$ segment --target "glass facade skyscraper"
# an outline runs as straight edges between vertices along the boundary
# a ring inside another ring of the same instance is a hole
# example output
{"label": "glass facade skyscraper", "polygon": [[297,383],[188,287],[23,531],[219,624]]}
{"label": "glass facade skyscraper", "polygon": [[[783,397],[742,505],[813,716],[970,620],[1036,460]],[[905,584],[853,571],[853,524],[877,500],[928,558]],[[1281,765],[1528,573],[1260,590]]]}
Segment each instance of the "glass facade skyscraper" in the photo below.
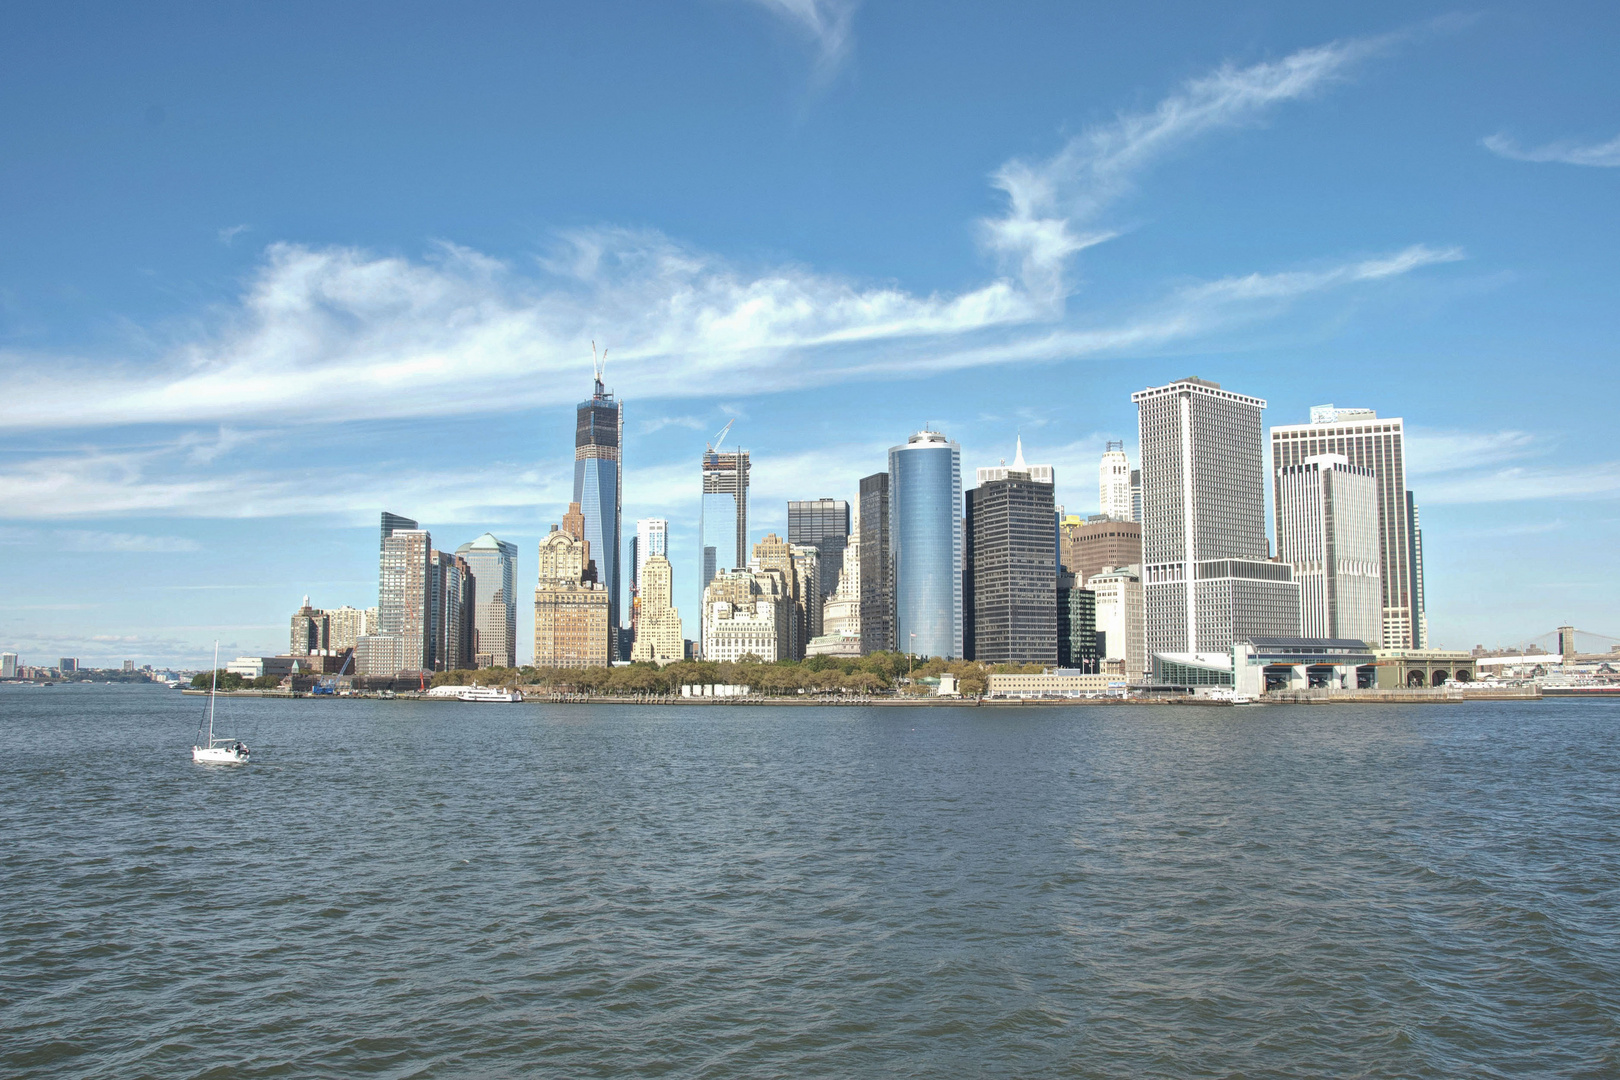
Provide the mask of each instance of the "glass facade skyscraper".
{"label": "glass facade skyscraper", "polygon": [[748,451],[720,452],[709,448],[702,458],[702,496],[699,539],[700,567],[700,590],[706,587],[720,570],[741,569],[747,566],[749,551],[747,541],[747,507],[750,463]]}
{"label": "glass facade skyscraper", "polygon": [[577,413],[573,501],[579,504],[584,517],[584,537],[597,564],[598,581],[609,589],[610,626],[620,627],[620,561],[622,525],[622,446],[623,421],[622,406],[604,386],[599,373],[595,379],[592,397],[578,406]]}
{"label": "glass facade skyscraper", "polygon": [[788,540],[790,544],[814,546],[819,551],[819,601],[836,589],[850,535],[850,507],[847,501],[827,498],[788,502]]}
{"label": "glass facade skyscraper", "polygon": [[455,554],[466,562],[473,581],[473,664],[478,665],[477,656],[485,656],[489,666],[516,667],[516,607],[514,593],[514,571],[517,554],[517,546],[486,533],[476,539],[457,548]]}
{"label": "glass facade skyscraper", "polygon": [[893,598],[889,543],[890,512],[889,507],[889,473],[881,472],[860,479],[858,527],[859,630],[863,655],[895,648],[893,636]]}
{"label": "glass facade skyscraper", "polygon": [[920,655],[957,658],[963,657],[963,498],[959,445],[938,432],[924,431],[912,435],[905,444],[889,451],[890,559],[892,570],[894,648]]}

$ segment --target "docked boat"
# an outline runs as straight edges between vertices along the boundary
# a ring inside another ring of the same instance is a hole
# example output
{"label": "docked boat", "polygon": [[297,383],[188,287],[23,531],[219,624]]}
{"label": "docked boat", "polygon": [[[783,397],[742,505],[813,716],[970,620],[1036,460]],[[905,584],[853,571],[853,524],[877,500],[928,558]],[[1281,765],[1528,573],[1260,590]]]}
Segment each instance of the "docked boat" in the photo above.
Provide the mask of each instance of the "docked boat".
{"label": "docked boat", "polygon": [[199,728],[197,744],[192,747],[193,762],[207,764],[239,765],[249,763],[249,748],[239,740],[225,737],[217,737],[214,732],[214,720],[218,675],[218,643],[216,642],[214,664],[211,685],[202,723]]}
{"label": "docked boat", "polygon": [[471,686],[458,690],[455,695],[457,701],[479,703],[520,703],[523,699],[519,691],[509,691],[494,687],[480,687],[475,683]]}

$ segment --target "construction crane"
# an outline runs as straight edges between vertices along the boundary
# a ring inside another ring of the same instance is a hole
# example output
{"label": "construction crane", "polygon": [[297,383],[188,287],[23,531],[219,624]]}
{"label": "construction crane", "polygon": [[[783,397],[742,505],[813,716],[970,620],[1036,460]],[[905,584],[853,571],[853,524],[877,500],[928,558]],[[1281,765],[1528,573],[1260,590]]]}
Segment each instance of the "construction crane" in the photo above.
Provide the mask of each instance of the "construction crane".
{"label": "construction crane", "polygon": [[715,437],[713,443],[707,446],[708,453],[718,453],[724,438],[734,423],[735,417],[727,423]]}
{"label": "construction crane", "polygon": [[591,343],[593,355],[593,370],[596,394],[600,395],[604,393],[604,383],[605,365],[608,351],[605,347],[598,357],[596,344],[593,339]]}
{"label": "construction crane", "polygon": [[336,675],[322,677],[317,680],[311,691],[312,695],[319,695],[324,696],[336,694],[338,682],[346,671],[354,656],[354,651],[351,647],[340,670]]}

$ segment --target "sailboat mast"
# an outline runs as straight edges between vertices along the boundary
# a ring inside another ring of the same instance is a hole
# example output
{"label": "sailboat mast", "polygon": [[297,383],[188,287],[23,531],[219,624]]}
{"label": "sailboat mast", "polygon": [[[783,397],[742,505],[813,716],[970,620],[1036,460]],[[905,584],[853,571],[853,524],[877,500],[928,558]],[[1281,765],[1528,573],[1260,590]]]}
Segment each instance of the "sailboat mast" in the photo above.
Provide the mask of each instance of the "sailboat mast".
{"label": "sailboat mast", "polygon": [[208,746],[212,747],[215,697],[217,691],[218,671],[218,643],[216,639],[208,713]]}

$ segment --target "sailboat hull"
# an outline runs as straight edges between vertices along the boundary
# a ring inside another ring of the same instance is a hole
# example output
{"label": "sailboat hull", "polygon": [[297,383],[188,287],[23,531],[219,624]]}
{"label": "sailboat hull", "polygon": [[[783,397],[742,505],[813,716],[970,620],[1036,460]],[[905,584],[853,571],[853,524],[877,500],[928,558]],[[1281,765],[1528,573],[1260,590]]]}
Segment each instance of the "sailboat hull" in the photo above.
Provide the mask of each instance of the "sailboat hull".
{"label": "sailboat hull", "polygon": [[199,747],[193,746],[193,759],[195,763],[233,765],[246,764],[248,760],[248,753],[228,746],[216,747]]}

